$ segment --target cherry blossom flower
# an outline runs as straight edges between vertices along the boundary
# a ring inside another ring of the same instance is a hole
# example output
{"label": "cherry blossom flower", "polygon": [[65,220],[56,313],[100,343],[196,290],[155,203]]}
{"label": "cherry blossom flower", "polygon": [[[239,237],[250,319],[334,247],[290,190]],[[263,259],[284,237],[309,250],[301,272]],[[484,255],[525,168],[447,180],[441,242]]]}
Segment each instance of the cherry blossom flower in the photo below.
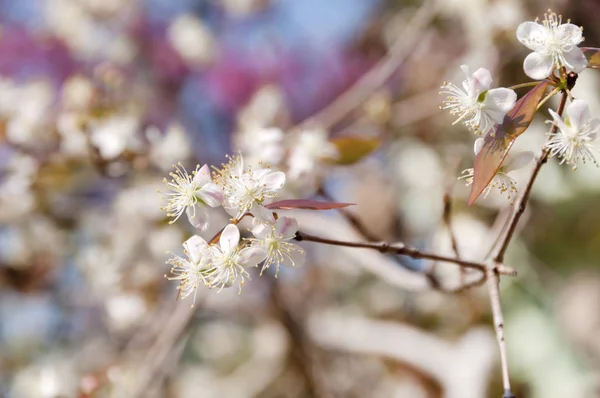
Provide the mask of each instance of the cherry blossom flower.
{"label": "cherry blossom flower", "polygon": [[[524,167],[532,161],[534,157],[533,153],[529,151],[525,152],[521,152],[510,158],[502,164],[498,171],[486,188],[485,188],[482,193],[485,199],[494,187],[499,190],[501,194],[508,191],[507,198],[509,201],[515,197],[517,193],[516,181],[507,174],[510,172]],[[459,179],[464,179],[467,187],[473,183],[474,175],[474,168],[463,170],[462,175]],[[475,155],[477,155],[483,146],[484,138],[480,138],[475,141],[474,148]]]}
{"label": "cherry blossom flower", "polygon": [[576,46],[584,40],[582,33],[582,28],[570,23],[562,24],[562,18],[549,10],[541,24],[537,20],[533,22],[529,21],[519,25],[516,34],[519,41],[533,51],[525,58],[523,66],[526,75],[535,80],[540,80],[549,76],[555,68],[565,67],[568,72],[580,73],[587,65],[587,60],[581,49]]}
{"label": "cherry blossom flower", "polygon": [[442,109],[449,109],[451,114],[458,116],[453,125],[461,121],[476,134],[485,134],[497,123],[502,123],[506,113],[514,107],[517,96],[513,90],[505,88],[490,89],[492,82],[491,74],[486,68],[480,68],[471,75],[468,66],[462,64],[461,68],[467,77],[462,84],[462,89],[452,83],[445,82],[440,93],[449,95],[443,103]]}
{"label": "cherry blossom flower", "polygon": [[286,174],[280,171],[274,171],[267,167],[260,167],[254,168],[250,166],[244,166],[244,162],[241,155],[231,158],[228,164],[224,165],[222,169],[217,171],[216,183],[222,187],[224,194],[224,199],[223,206],[228,213],[236,218],[240,217],[245,213],[251,211],[255,206],[263,204],[266,200],[276,197],[279,191],[283,186],[286,180]]}
{"label": "cherry blossom flower", "polygon": [[170,280],[180,280],[180,285],[178,286],[179,298],[184,299],[193,294],[193,302],[195,304],[197,288],[201,285],[206,283],[205,277],[205,273],[212,262],[212,252],[210,247],[205,240],[198,236],[194,235],[183,244],[187,258],[184,258],[176,255],[166,263],[172,265],[171,272],[172,276],[165,276]]}
{"label": "cherry blossom flower", "polygon": [[209,169],[207,165],[201,167],[197,166],[196,170],[190,175],[180,163],[174,167],[176,171],[169,174],[172,178],[170,182],[164,181],[173,192],[164,194],[170,198],[167,205],[164,209],[169,217],[176,217],[170,222],[172,223],[178,219],[185,211],[191,224],[198,229],[205,229],[207,225],[208,212],[206,206],[213,207],[219,207],[223,202],[223,192],[220,186],[212,182]]}
{"label": "cherry blossom flower", "polygon": [[266,258],[261,270],[261,274],[273,264],[276,268],[276,277],[278,274],[280,265],[289,266],[303,265],[305,258],[305,252],[300,246],[292,242],[298,229],[298,224],[296,218],[286,217],[279,217],[276,221],[271,212],[267,210],[270,214],[270,216],[263,215],[262,220],[254,218],[252,232],[255,237],[249,240],[252,242],[253,247],[258,247],[264,249],[266,253]]}
{"label": "cherry blossom flower", "polygon": [[266,258],[266,253],[264,249],[258,247],[246,246],[240,246],[240,233],[238,227],[233,224],[229,224],[224,228],[219,241],[219,245],[210,246],[212,262],[212,268],[205,272],[207,286],[213,288],[217,287],[221,288],[228,287],[234,284],[239,284],[240,291],[247,277],[249,280],[249,274],[245,269],[256,266]]}
{"label": "cherry blossom flower", "polygon": [[600,119],[592,119],[589,112],[589,108],[585,101],[581,100],[574,100],[566,109],[567,117],[565,120],[553,110],[549,111],[554,120],[547,123],[554,123],[558,128],[556,132],[552,134],[546,146],[550,151],[550,156],[558,156],[562,159],[560,164],[566,163],[573,165],[573,169],[576,169],[578,160],[584,162],[591,161],[597,164],[593,154],[594,147],[593,142],[596,138],[600,129]]}

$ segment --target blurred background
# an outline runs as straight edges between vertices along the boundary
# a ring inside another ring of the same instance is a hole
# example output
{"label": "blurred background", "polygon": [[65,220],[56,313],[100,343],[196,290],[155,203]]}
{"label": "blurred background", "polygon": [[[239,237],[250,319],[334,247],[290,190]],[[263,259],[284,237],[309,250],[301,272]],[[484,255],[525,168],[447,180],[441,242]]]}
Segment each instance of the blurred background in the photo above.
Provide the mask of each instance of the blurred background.
{"label": "blurred background", "polygon": [[[439,108],[442,98],[438,93],[442,81],[462,82],[460,64],[490,69],[498,87],[527,82],[521,63],[529,51],[514,38],[517,24],[540,17],[549,7],[584,28],[587,46],[600,47],[600,3],[595,1],[483,0],[427,1],[369,0],[0,0],[0,397],[292,397],[358,397],[459,398],[500,397],[501,389],[499,361],[485,286],[450,294],[464,276],[455,266],[383,255],[371,251],[304,244],[309,259],[303,267],[257,276],[242,289],[199,290],[194,310],[190,301],[177,301],[176,283],[165,280],[167,251],[182,254],[181,243],[195,232],[184,219],[170,225],[162,209],[163,180],[178,161],[192,170],[196,163],[219,165],[228,153],[242,152],[248,160],[263,160],[289,173],[285,197],[312,198],[358,203],[345,213],[294,211],[302,231],[338,239],[403,241],[413,246],[452,255],[451,230],[464,259],[483,259],[509,209],[507,199],[495,193],[467,208],[468,189],[456,177],[473,163],[473,136]],[[600,170],[591,164],[574,171],[551,160],[542,170],[506,263],[519,271],[518,278],[504,277],[501,286],[512,379],[518,398],[600,397],[600,209]],[[355,138],[382,143],[372,155],[342,165],[324,161],[332,148],[331,139]],[[573,95],[589,101],[592,113],[600,116],[599,74],[588,69],[581,74]],[[547,130],[545,109],[514,147],[538,152]],[[207,239],[228,221],[226,215],[215,211]],[[444,222],[444,196],[452,209],[450,223]],[[526,168],[512,174],[521,184],[529,172]]]}

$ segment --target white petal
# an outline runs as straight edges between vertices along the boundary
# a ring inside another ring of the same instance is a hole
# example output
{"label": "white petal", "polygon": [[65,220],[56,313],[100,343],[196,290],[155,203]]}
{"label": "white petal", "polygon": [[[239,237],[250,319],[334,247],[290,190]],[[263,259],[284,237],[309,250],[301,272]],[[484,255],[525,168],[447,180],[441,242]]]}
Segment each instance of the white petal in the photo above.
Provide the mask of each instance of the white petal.
{"label": "white petal", "polygon": [[260,182],[262,184],[268,189],[272,190],[279,189],[285,184],[286,178],[285,173],[279,171],[275,171],[277,172],[272,172],[263,177]]}
{"label": "white petal", "polygon": [[521,152],[513,157],[509,158],[503,166],[503,170],[505,173],[522,168],[529,164],[534,158],[534,154],[530,150],[525,152]]}
{"label": "white petal", "polygon": [[520,24],[517,29],[516,34],[519,41],[530,49],[534,51],[543,51],[545,46],[544,44],[547,42],[548,32],[547,28],[540,24],[533,22],[529,21]]}
{"label": "white petal", "polygon": [[484,138],[483,137],[477,139],[474,144],[474,152],[476,156],[480,151],[483,146],[484,142]]}
{"label": "white petal", "polygon": [[600,131],[600,119],[592,119],[591,121],[590,119],[589,126],[591,131],[590,135],[589,135],[592,140],[595,140],[597,138],[598,134]]}
{"label": "white petal", "polygon": [[505,88],[495,88],[497,89],[492,89],[487,92],[484,102],[485,106],[491,109],[496,109],[500,111],[499,113],[503,113],[501,120],[493,119],[497,123],[501,123],[505,114],[513,108],[516,102],[517,96],[516,92],[513,90]]}
{"label": "white petal", "polygon": [[183,245],[191,260],[196,264],[198,264],[202,258],[202,256],[206,254],[207,242],[199,236],[195,235],[185,241]]}
{"label": "white petal", "polygon": [[296,219],[291,217],[280,217],[275,223],[275,235],[282,235],[286,239],[292,238],[295,236],[298,229],[298,223]]}
{"label": "white petal", "polygon": [[253,227],[251,231],[252,233],[257,239],[262,240],[266,239],[266,238],[270,237],[273,231],[273,224],[269,223],[256,223]]}
{"label": "white petal", "polygon": [[239,243],[240,238],[240,234],[239,230],[237,226],[233,224],[228,224],[224,229],[221,235],[220,240],[220,246],[223,253],[226,254],[230,253],[236,249]]}
{"label": "white petal", "polygon": [[561,42],[565,39],[569,45],[576,46],[583,41],[582,33],[582,29],[578,26],[573,24],[567,23],[558,26],[557,31],[558,36]]}
{"label": "white petal", "polygon": [[569,69],[576,73],[579,73],[585,69],[588,65],[588,61],[581,49],[577,47],[574,47],[568,52],[563,53],[565,60],[568,65],[564,65]]}
{"label": "white petal", "polygon": [[553,121],[558,127],[561,132],[567,132],[569,128],[566,125],[560,115],[557,114],[554,110],[550,109],[549,108],[549,112],[553,118]]}
{"label": "white petal", "polygon": [[186,208],[186,214],[191,225],[196,229],[203,231],[208,227],[208,221],[209,215],[208,210],[205,206],[199,205],[191,206]]}
{"label": "white petal", "polygon": [[472,80],[472,93],[480,93],[484,91],[488,90],[492,83],[492,78],[490,73],[488,69],[483,68],[479,68],[476,72],[473,73]]}
{"label": "white petal", "polygon": [[299,246],[294,244],[295,248],[294,250],[293,248],[289,254],[291,258],[285,257],[281,265],[288,266],[302,266],[305,262],[306,257],[305,254],[304,250]]}
{"label": "white petal", "polygon": [[205,164],[205,165],[200,168],[195,175],[193,179],[193,180],[195,184],[196,182],[197,186],[202,186],[205,184],[210,183],[212,182],[210,172],[209,166]]}
{"label": "white petal", "polygon": [[576,99],[566,109],[567,114],[572,128],[577,131],[580,131],[581,129],[590,119],[589,107],[585,101],[580,99]]}
{"label": "white petal", "polygon": [[535,80],[540,80],[544,79],[549,76],[554,68],[554,64],[552,56],[546,56],[535,52],[529,54],[524,61],[524,71],[527,76]]}
{"label": "white petal", "polygon": [[253,223],[272,223],[276,220],[273,215],[273,211],[266,208],[266,207],[256,204],[254,204],[250,210],[250,212],[254,216]]}
{"label": "white petal", "polygon": [[202,201],[206,203],[209,207],[217,207],[222,205],[224,200],[224,193],[221,187],[214,183],[210,182],[205,184],[204,184],[200,190],[198,195]]}
{"label": "white petal", "polygon": [[257,265],[266,259],[267,255],[266,251],[264,249],[255,247],[246,247],[240,251],[239,257],[239,261],[242,266],[247,267],[252,267]]}

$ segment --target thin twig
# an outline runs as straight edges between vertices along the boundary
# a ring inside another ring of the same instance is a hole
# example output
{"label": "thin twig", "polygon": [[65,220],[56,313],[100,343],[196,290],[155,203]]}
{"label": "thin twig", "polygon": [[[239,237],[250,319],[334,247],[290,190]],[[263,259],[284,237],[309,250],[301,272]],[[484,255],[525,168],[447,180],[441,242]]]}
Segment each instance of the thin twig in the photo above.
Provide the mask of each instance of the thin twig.
{"label": "thin twig", "polygon": [[360,106],[376,89],[384,84],[398,69],[405,59],[423,40],[423,33],[437,13],[436,0],[431,0],[424,3],[406,27],[404,31],[392,45],[387,55],[374,67],[366,73],[349,89],[325,108],[301,124],[300,127],[309,126],[316,123],[325,129],[329,129],[353,110]]}
{"label": "thin twig", "polygon": [[[296,240],[301,241],[308,241],[331,245],[358,248],[366,248],[376,250],[382,253],[393,253],[408,256],[415,259],[428,259],[438,261],[453,263],[466,268],[475,269],[484,272],[486,268],[485,264],[481,263],[464,260],[457,258],[445,256],[420,250],[416,248],[408,246],[403,243],[375,242],[349,242],[323,238],[311,235],[298,231],[296,235]],[[512,274],[511,270],[507,268],[505,273]]]}

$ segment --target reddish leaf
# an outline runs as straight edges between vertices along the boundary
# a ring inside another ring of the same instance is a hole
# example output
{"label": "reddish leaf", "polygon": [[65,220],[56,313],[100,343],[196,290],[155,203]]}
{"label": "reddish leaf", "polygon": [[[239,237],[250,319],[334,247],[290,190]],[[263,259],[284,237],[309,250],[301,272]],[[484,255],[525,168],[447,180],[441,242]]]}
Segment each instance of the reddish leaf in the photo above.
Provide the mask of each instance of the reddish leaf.
{"label": "reddish leaf", "polygon": [[512,110],[507,113],[502,124],[494,127],[491,131],[486,134],[482,148],[475,158],[474,171],[474,178],[468,203],[469,206],[477,199],[492,180],[504,160],[516,138],[526,130],[531,122],[535,113],[537,106],[543,98],[547,88],[550,84],[547,80],[537,85],[520,99],[516,103]]}
{"label": "reddish leaf", "polygon": [[341,165],[347,165],[354,164],[373,152],[379,147],[381,142],[378,138],[363,137],[357,136],[345,136],[341,137],[335,138],[330,141],[336,146],[339,155],[334,159],[327,159],[331,163]]}
{"label": "reddish leaf", "polygon": [[354,205],[353,203],[345,203],[327,202],[310,200],[302,199],[296,200],[284,200],[265,205],[266,208],[274,210],[279,209],[287,210],[296,209],[319,210],[328,210],[342,208]]}
{"label": "reddish leaf", "polygon": [[581,48],[588,60],[588,68],[600,68],[600,48],[584,47],[585,48]]}

